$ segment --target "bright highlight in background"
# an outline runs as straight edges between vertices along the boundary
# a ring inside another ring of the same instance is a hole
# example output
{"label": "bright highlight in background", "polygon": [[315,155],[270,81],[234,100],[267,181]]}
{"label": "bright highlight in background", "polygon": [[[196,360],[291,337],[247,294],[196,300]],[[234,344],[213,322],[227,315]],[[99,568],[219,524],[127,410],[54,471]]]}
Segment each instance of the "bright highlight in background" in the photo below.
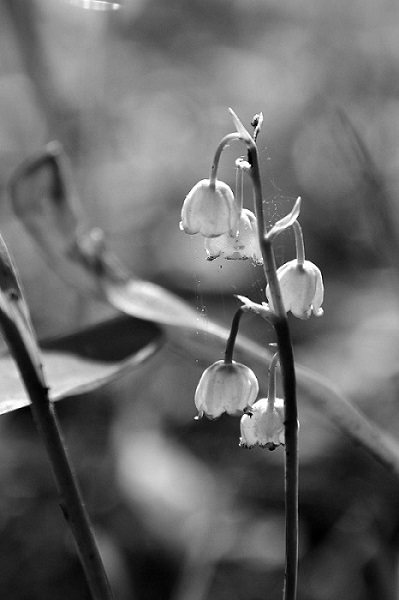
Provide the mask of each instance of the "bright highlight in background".
{"label": "bright highlight in background", "polygon": [[89,10],[98,10],[102,11],[113,10],[117,10],[122,7],[119,3],[115,3],[106,1],[98,0],[70,0],[71,4],[78,7]]}

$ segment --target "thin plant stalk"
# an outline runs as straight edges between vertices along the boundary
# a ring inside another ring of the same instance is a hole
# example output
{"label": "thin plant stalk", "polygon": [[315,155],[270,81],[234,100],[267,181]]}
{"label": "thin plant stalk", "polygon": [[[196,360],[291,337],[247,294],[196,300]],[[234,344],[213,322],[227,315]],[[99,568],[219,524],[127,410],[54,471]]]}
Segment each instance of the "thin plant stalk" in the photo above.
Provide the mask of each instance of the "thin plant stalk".
{"label": "thin plant stalk", "polygon": [[53,406],[48,397],[48,389],[44,386],[38,375],[15,324],[2,313],[1,318],[1,326],[9,345],[10,350],[17,364],[29,397],[32,403],[31,407],[34,419],[45,446],[60,496],[60,506],[74,536],[81,562],[93,600],[112,600],[112,594],[90,522],[74,473],[70,464],[58,425]]}
{"label": "thin plant stalk", "polygon": [[294,231],[296,248],[297,262],[298,265],[303,266],[305,259],[305,254],[303,234],[301,226],[297,220],[292,225]]}
{"label": "thin plant stalk", "polygon": [[276,397],[276,367],[279,360],[279,355],[277,351],[273,356],[270,363],[269,367],[268,388],[268,392],[267,396],[269,404],[271,404],[273,408],[275,403]]}
{"label": "thin plant stalk", "polygon": [[285,406],[285,496],[286,520],[286,552],[284,600],[295,600],[297,591],[298,553],[298,491],[299,471],[298,448],[298,416],[296,390],[296,380],[293,348],[288,321],[282,299],[280,287],[277,275],[275,259],[271,240],[267,238],[263,209],[263,200],[257,148],[254,141],[247,140],[248,156],[251,167],[250,174],[253,182],[255,205],[255,212],[258,222],[259,240],[263,258],[265,275],[268,282],[276,314],[276,318],[273,323],[276,334],[280,360]]}
{"label": "thin plant stalk", "polygon": [[[298,416],[296,390],[296,376],[292,340],[288,321],[282,298],[272,243],[272,239],[268,236],[263,211],[263,199],[257,147],[255,141],[246,130],[234,112],[229,109],[234,121],[241,140],[246,144],[248,152],[249,173],[252,180],[254,195],[255,212],[258,224],[259,241],[263,259],[264,270],[272,298],[275,315],[272,322],[276,333],[280,362],[284,396],[285,416],[285,500],[286,522],[286,546],[284,600],[296,600],[298,571],[298,496],[299,484],[298,435]],[[232,139],[238,139],[231,133],[220,142],[211,171],[218,165],[221,151]],[[234,342],[239,321],[239,317],[236,312],[227,348],[230,348],[230,342]],[[295,232],[300,235],[300,230]]]}
{"label": "thin plant stalk", "polygon": [[61,508],[73,534],[91,595],[93,600],[112,600],[112,593],[96,542],[91,524],[79,488],[75,475],[69,461],[66,450],[42,372],[40,358],[27,307],[22,295],[15,269],[2,238],[0,236],[0,325],[10,351],[16,363],[31,403],[31,407],[35,423],[44,443],[50,462],[54,478],[59,492]]}
{"label": "thin plant stalk", "polygon": [[241,139],[240,133],[230,133],[225,136],[220,142],[215,152],[214,159],[211,167],[210,180],[210,185],[215,185],[216,178],[220,160],[221,155],[226,146],[228,146],[232,141]]}
{"label": "thin plant stalk", "polygon": [[225,363],[232,364],[232,359],[235,343],[239,328],[239,324],[242,316],[245,310],[241,307],[236,312],[233,318],[229,337],[226,344],[225,357]]}

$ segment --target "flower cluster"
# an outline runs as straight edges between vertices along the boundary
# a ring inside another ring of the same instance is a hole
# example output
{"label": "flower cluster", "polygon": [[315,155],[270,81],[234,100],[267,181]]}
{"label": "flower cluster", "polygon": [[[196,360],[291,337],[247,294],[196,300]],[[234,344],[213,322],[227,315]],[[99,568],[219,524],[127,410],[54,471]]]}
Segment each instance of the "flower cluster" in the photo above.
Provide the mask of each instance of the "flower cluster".
{"label": "flower cluster", "polygon": [[213,260],[220,257],[230,260],[235,260],[252,259],[254,264],[262,264],[262,259],[258,239],[258,231],[256,218],[252,211],[244,208],[241,212],[239,220],[237,234],[233,236],[227,233],[214,238],[209,238],[205,240],[205,249],[208,256],[208,260]]}
{"label": "flower cluster", "polygon": [[202,375],[198,384],[195,395],[195,404],[198,410],[198,415],[197,419],[206,416],[210,419],[216,419],[224,413],[241,417],[241,429],[240,446],[244,448],[252,448],[257,445],[273,450],[279,445],[284,444],[284,403],[282,399],[275,397],[275,371],[278,358],[276,354],[271,362],[269,374],[269,385],[268,396],[255,401],[258,393],[259,387],[257,379],[253,371],[245,365],[235,362],[217,361],[206,369]]}
{"label": "flower cluster", "polygon": [[186,233],[192,235],[199,233],[205,237],[205,249],[207,253],[208,260],[213,260],[220,257],[230,260],[239,260],[252,259],[255,265],[263,263],[258,237],[257,221],[253,212],[242,207],[242,202],[236,199],[232,190],[227,184],[216,179],[203,179],[193,187],[186,197],[182,207],[180,229]]}
{"label": "flower cluster", "polygon": [[[243,297],[237,296],[244,302],[233,322],[224,360],[217,361],[205,370],[198,384],[195,395],[195,402],[199,419],[204,415],[211,419],[216,419],[224,413],[241,416],[241,427],[240,447],[251,448],[257,445],[272,450],[285,443],[285,407],[283,399],[276,397],[276,368],[278,360],[278,352],[272,359],[269,371],[268,396],[257,400],[259,386],[255,375],[249,367],[232,360],[233,350],[241,314],[250,310],[262,316],[275,326],[279,319],[285,319],[288,312],[300,319],[308,319],[312,315],[321,316],[324,291],[322,276],[319,268],[310,261],[306,260],[302,230],[298,222],[302,198],[297,199],[290,213],[279,220],[266,232],[263,220],[263,203],[256,146],[256,139],[263,117],[259,114],[252,124],[256,128],[251,136],[234,112],[230,110],[238,133],[229,134],[222,139],[216,151],[209,179],[203,179],[194,186],[185,198],[181,213],[180,228],[189,235],[200,234],[205,238],[205,248],[208,260],[223,258],[229,260],[251,259],[255,264],[264,264],[267,281],[264,303],[256,304]],[[217,179],[218,163],[223,150],[232,140],[240,140],[247,146],[248,162],[242,158],[236,160],[237,175],[236,196],[227,184]],[[296,258],[289,261],[276,270],[272,245],[275,238],[282,232],[292,227],[295,233]],[[255,203],[255,212],[243,207],[243,173],[249,174],[253,184]]]}

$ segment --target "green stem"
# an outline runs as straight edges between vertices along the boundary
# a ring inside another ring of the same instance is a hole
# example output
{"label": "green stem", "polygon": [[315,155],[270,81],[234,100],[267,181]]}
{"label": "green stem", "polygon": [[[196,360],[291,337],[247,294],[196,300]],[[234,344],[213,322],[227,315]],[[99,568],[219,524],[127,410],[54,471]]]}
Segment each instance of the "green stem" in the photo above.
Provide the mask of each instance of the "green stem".
{"label": "green stem", "polygon": [[217,148],[214,156],[214,160],[211,168],[210,179],[210,185],[215,185],[221,154],[225,147],[229,145],[232,141],[241,139],[240,134],[236,133],[232,133],[225,136],[220,142]]}
{"label": "green stem", "polygon": [[297,263],[299,266],[303,266],[305,259],[305,252],[303,235],[301,226],[296,219],[292,225],[294,231],[295,237],[296,251],[297,259]]}
{"label": "green stem", "polygon": [[286,555],[284,600],[295,600],[297,589],[298,551],[298,499],[299,485],[298,432],[298,416],[296,396],[296,378],[292,342],[287,318],[279,318],[274,325],[279,349],[281,370],[285,403],[285,489],[286,531]]}
{"label": "green stem", "polygon": [[286,526],[286,554],[284,600],[295,600],[297,589],[298,555],[298,479],[299,475],[298,450],[298,420],[296,390],[296,382],[294,358],[290,330],[282,298],[277,272],[274,254],[271,241],[265,237],[266,228],[263,210],[262,190],[257,147],[254,141],[250,139],[247,143],[249,161],[251,165],[251,176],[254,190],[255,212],[258,223],[259,239],[263,257],[265,274],[269,287],[275,313],[277,317],[274,326],[276,332],[280,361],[284,395],[285,413],[285,486]]}
{"label": "green stem", "polygon": [[271,240],[265,239],[266,227],[263,209],[263,203],[261,179],[260,176],[258,154],[256,144],[253,142],[248,144],[249,161],[251,165],[251,169],[250,174],[252,179],[254,191],[255,213],[257,217],[259,241],[263,259],[266,279],[269,285],[271,295],[273,299],[273,304],[276,314],[282,318],[286,318],[286,314],[281,294],[280,286],[277,276],[277,272],[274,254]]}
{"label": "green stem", "polygon": [[237,310],[233,318],[229,337],[226,344],[225,357],[225,364],[231,364],[234,350],[235,343],[238,332],[240,320],[244,312],[242,307]]}
{"label": "green stem", "polygon": [[11,352],[20,372],[25,387],[32,403],[31,408],[35,422],[46,448],[60,496],[60,505],[66,519],[72,531],[93,600],[112,600],[112,594],[91,526],[74,473],[71,467],[57,422],[53,407],[48,395],[48,390],[44,385],[36,366],[33,362],[18,327],[6,312],[0,309],[0,324]]}
{"label": "green stem", "polygon": [[276,395],[276,367],[279,360],[279,354],[278,352],[273,355],[269,367],[268,390],[268,404],[273,408],[275,403]]}
{"label": "green stem", "polygon": [[240,216],[243,208],[243,196],[244,188],[243,173],[243,169],[237,166],[236,171],[236,199],[238,206]]}

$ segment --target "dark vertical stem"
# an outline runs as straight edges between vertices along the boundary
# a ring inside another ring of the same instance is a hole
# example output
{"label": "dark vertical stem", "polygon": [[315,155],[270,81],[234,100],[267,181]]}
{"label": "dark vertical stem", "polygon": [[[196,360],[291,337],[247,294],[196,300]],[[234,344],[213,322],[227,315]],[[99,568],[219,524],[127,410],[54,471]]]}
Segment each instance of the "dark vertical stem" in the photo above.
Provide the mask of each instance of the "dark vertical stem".
{"label": "dark vertical stem", "polygon": [[68,458],[61,434],[59,430],[53,406],[48,397],[48,390],[45,386],[36,366],[33,362],[17,325],[5,311],[0,310],[0,324],[11,352],[20,372],[25,387],[32,403],[31,408],[36,425],[44,443],[50,462],[54,478],[59,492],[61,508],[74,536],[80,558],[93,600],[112,600],[113,597],[95,539],[88,515],[86,511],[76,479]]}
{"label": "dark vertical stem", "polygon": [[263,258],[265,274],[273,301],[273,306],[277,317],[274,326],[276,332],[280,361],[284,395],[285,412],[285,485],[286,529],[286,554],[284,600],[295,600],[297,591],[298,553],[298,481],[299,473],[298,450],[298,421],[294,356],[290,330],[281,294],[279,281],[277,276],[275,260],[272,243],[267,237],[263,209],[262,190],[257,149],[255,142],[248,142],[248,156],[251,167],[251,175],[254,189],[255,211],[258,223],[259,240]]}
{"label": "dark vertical stem", "polygon": [[274,325],[278,344],[285,402],[285,498],[286,520],[286,555],[284,600],[295,600],[297,587],[298,551],[298,494],[299,470],[298,447],[298,416],[296,396],[296,378],[295,374],[293,350],[287,318],[278,319]]}
{"label": "dark vertical stem", "polygon": [[238,333],[240,320],[244,312],[242,308],[239,308],[236,312],[233,318],[229,337],[226,344],[225,357],[225,363],[231,363],[236,339]]}

